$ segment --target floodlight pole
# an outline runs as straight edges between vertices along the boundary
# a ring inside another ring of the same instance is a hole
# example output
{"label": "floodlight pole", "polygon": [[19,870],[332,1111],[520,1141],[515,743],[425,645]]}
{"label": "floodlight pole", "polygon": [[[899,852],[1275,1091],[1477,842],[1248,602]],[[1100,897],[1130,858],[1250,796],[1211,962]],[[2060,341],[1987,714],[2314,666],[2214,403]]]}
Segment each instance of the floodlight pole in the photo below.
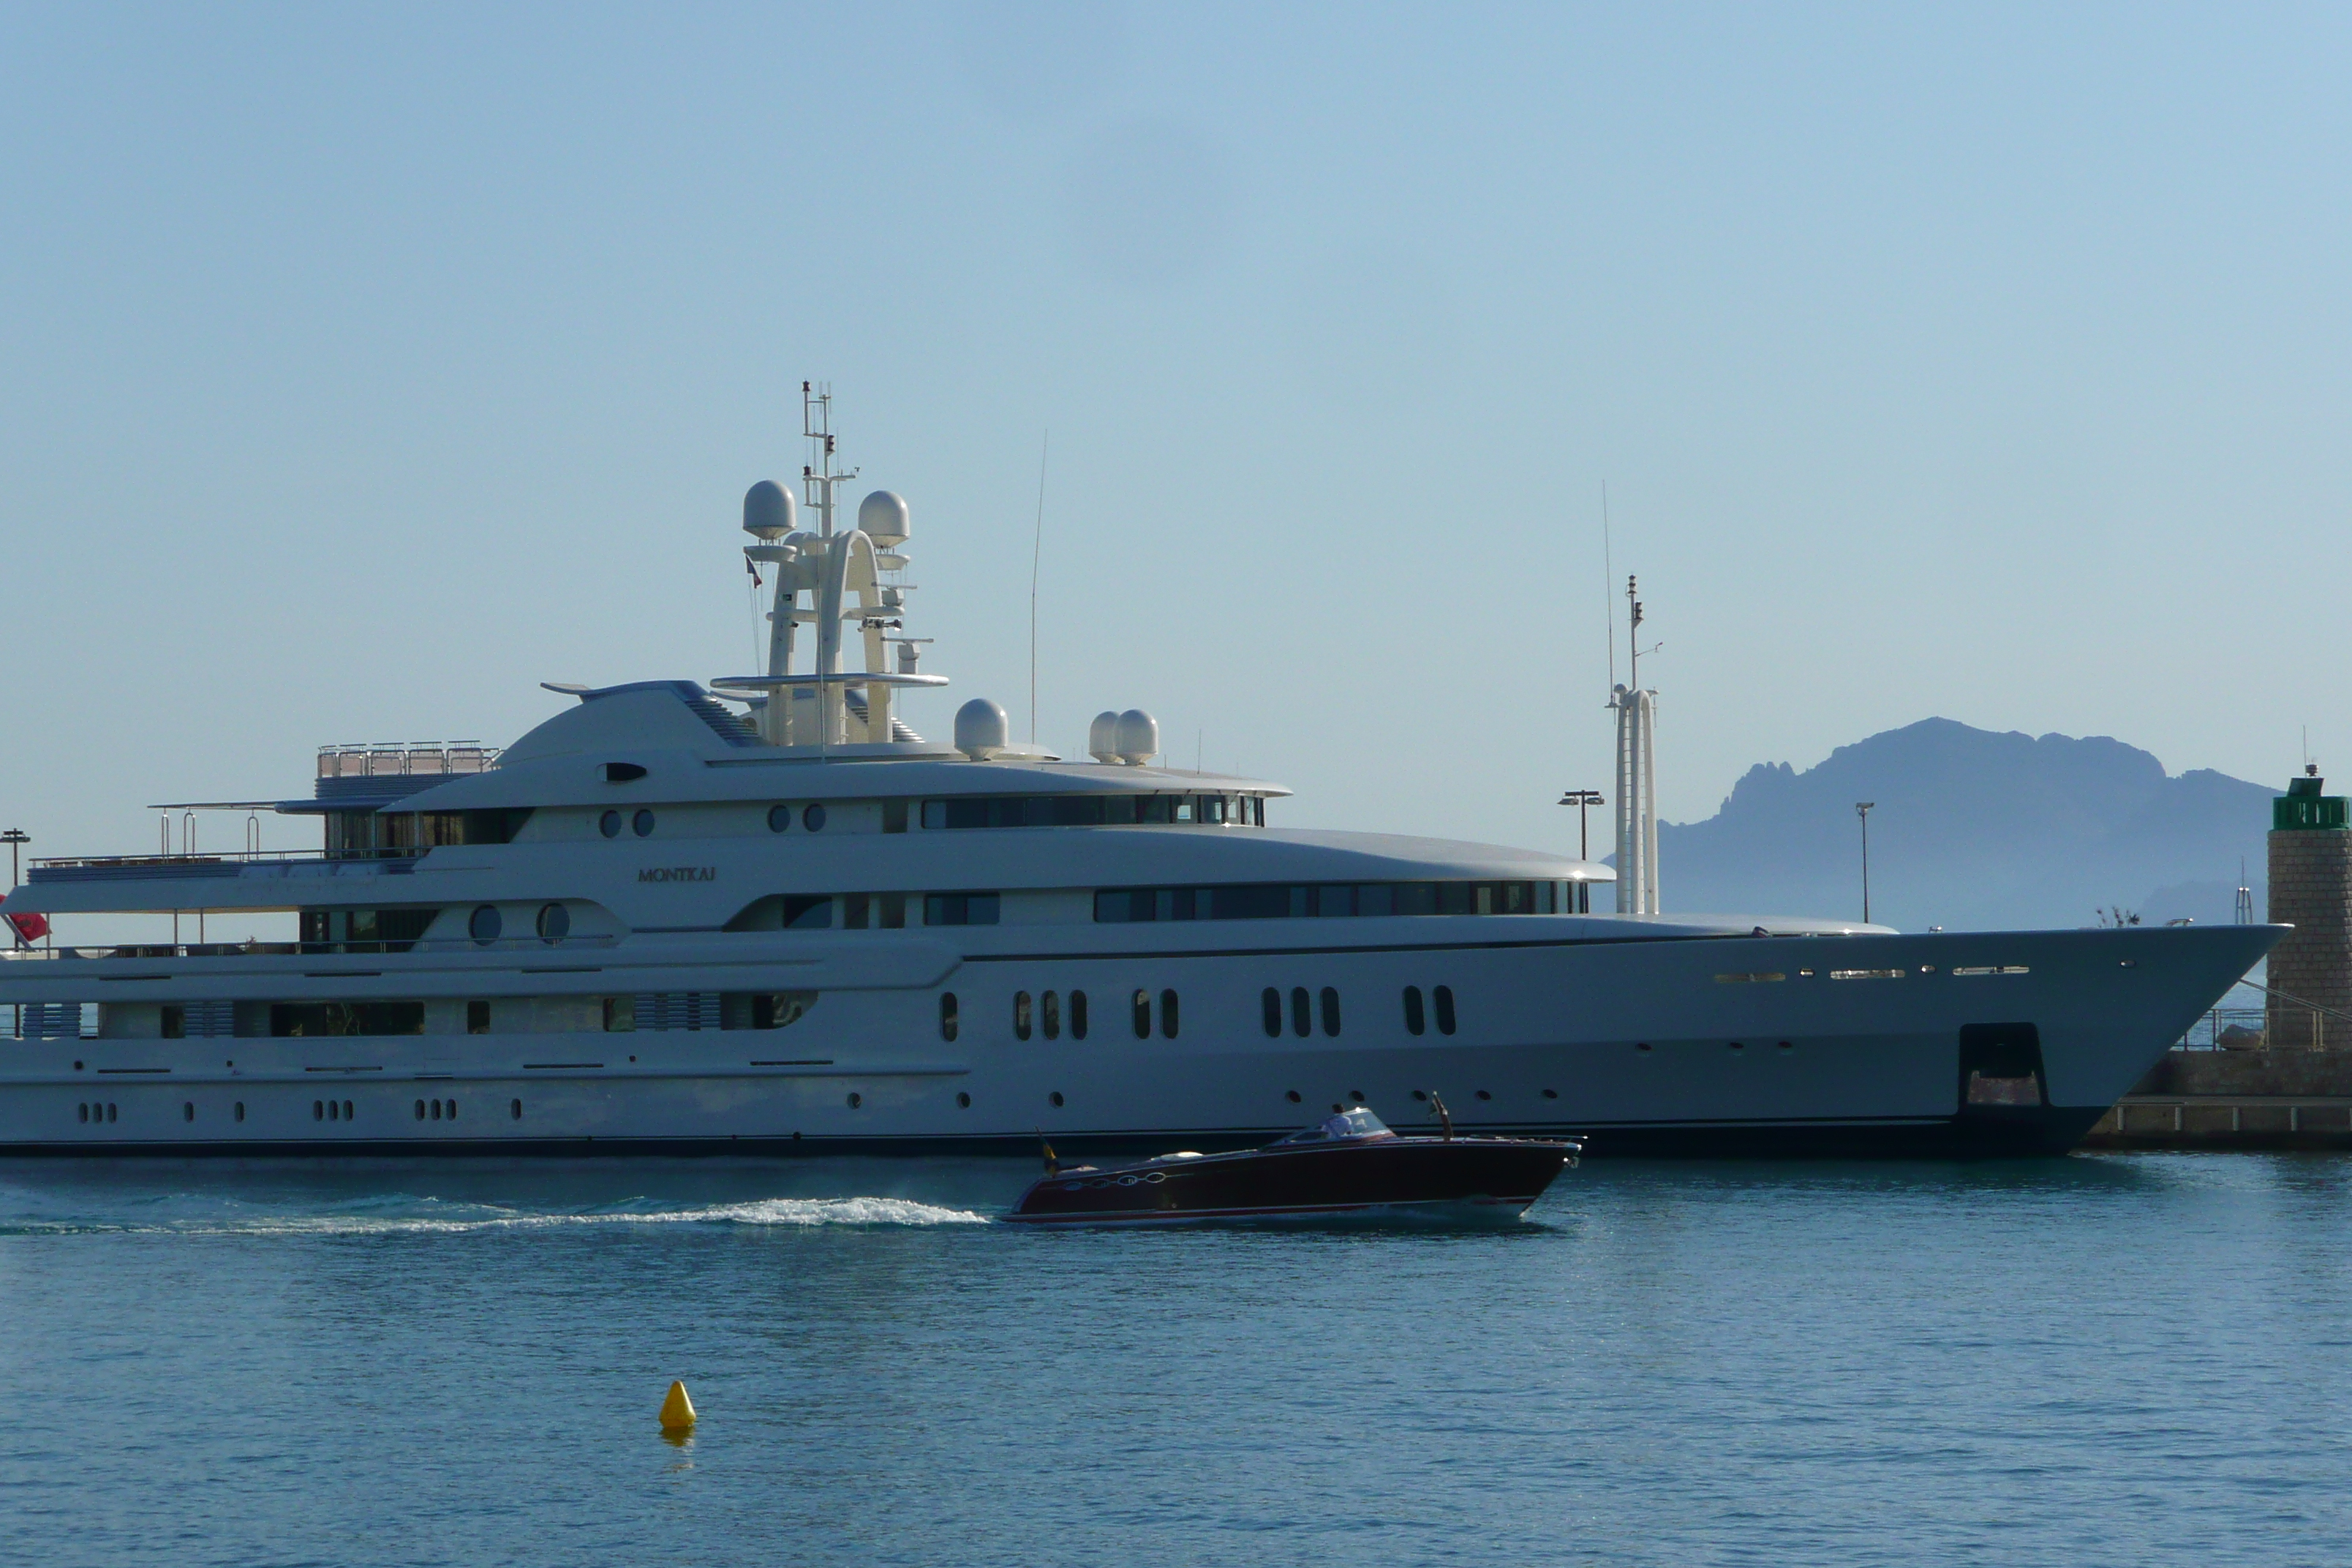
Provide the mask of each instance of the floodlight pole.
{"label": "floodlight pole", "polygon": [[1587,813],[1590,807],[1604,805],[1605,801],[1600,791],[1587,789],[1569,791],[1557,804],[1563,805],[1575,805],[1580,810],[1580,859],[1589,859],[1589,839],[1587,826]]}
{"label": "floodlight pole", "polygon": [[1861,825],[1863,911],[1862,916],[1863,923],[1870,923],[1869,876],[1867,837],[1867,813],[1876,805],[1874,802],[1856,803],[1855,807]]}

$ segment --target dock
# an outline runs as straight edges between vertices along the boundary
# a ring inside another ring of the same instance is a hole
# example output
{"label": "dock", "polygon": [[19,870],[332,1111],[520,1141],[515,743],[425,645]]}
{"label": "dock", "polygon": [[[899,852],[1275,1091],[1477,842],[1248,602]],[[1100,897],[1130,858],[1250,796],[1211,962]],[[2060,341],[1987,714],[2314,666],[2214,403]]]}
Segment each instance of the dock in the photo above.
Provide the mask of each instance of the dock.
{"label": "dock", "polygon": [[2175,1050],[2091,1128],[2080,1145],[2085,1149],[2280,1150],[2352,1151],[2352,1050],[2274,1048],[2242,1050]]}
{"label": "dock", "polygon": [[2080,1147],[2095,1150],[2147,1150],[2352,1151],[2352,1096],[2177,1096],[2135,1094],[2117,1103],[2084,1136]]}

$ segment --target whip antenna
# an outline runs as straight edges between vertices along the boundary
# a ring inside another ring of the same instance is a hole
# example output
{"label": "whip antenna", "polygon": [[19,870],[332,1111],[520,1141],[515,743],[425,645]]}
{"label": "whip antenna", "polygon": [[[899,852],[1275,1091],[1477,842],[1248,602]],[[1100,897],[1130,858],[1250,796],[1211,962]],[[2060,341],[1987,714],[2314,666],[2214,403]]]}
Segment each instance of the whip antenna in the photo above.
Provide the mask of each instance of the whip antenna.
{"label": "whip antenna", "polygon": [[1033,537],[1033,577],[1030,599],[1030,664],[1029,700],[1030,714],[1029,741],[1033,747],[1036,741],[1037,721],[1037,645],[1039,570],[1042,557],[1042,522],[1045,491],[1046,468],[1050,444],[1050,431],[1047,427],[1041,442],[1040,476],[1035,523]]}

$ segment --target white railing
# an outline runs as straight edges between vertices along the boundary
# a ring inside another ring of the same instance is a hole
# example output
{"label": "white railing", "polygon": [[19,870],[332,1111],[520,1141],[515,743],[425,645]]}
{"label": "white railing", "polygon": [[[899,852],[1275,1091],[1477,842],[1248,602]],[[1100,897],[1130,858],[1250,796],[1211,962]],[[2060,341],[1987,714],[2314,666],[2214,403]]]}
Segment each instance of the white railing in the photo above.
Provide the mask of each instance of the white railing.
{"label": "white railing", "polygon": [[333,743],[318,749],[317,774],[321,778],[463,775],[482,773],[495,763],[500,751],[474,742]]}

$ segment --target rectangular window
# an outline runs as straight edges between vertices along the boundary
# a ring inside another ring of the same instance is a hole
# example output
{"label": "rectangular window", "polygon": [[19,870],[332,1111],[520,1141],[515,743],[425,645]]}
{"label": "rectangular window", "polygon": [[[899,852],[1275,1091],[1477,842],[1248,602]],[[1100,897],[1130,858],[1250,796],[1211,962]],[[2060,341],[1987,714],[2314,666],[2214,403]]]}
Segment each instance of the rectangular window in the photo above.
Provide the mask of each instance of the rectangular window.
{"label": "rectangular window", "polygon": [[833,924],[834,900],[832,895],[784,895],[782,908],[782,925],[783,929],[803,930],[830,929]]}
{"label": "rectangular window", "polygon": [[1194,814],[1195,803],[1193,797],[1186,796],[1171,797],[1172,816],[1172,822],[1180,824],[1191,823],[1195,820]]}
{"label": "rectangular window", "polygon": [[1290,912],[1289,888],[1279,885],[1234,887],[1205,889],[1214,919],[1281,918]]}
{"label": "rectangular window", "polygon": [[817,994],[810,990],[776,993],[730,993],[719,995],[719,1027],[728,1030],[768,1030],[784,1027],[803,1017],[816,1000]]}
{"label": "rectangular window", "polygon": [[907,922],[907,900],[905,894],[896,893],[875,895],[877,909],[877,923],[880,929],[903,929]]}
{"label": "rectangular window", "polygon": [[846,894],[842,897],[843,921],[844,930],[866,930],[868,925],[868,896],[862,894]]}
{"label": "rectangular window", "polygon": [[635,1028],[635,997],[632,994],[603,998],[603,1026],[605,1032],[634,1032]]}
{"label": "rectangular window", "polygon": [[165,1038],[184,1038],[186,1032],[186,1010],[184,1005],[165,1005],[162,1009],[161,1035]]}
{"label": "rectangular window", "polygon": [[278,1037],[379,1037],[424,1034],[424,1002],[384,1001],[270,1004],[270,1035]]}
{"label": "rectangular window", "polygon": [[931,926],[970,925],[992,925],[1000,922],[1000,894],[993,892],[977,893],[946,893],[928,895],[925,900],[925,924]]}
{"label": "rectangular window", "polygon": [[1356,913],[1362,916],[1387,916],[1396,912],[1393,888],[1388,884],[1365,884],[1356,888],[1355,901]]}
{"label": "rectangular window", "polygon": [[490,1032],[491,1016],[489,1001],[485,1000],[474,1000],[467,1003],[467,1030],[469,1035],[485,1035]]}
{"label": "rectangular window", "polygon": [[903,834],[908,830],[908,803],[902,799],[892,799],[882,802],[883,832],[887,834]]}

